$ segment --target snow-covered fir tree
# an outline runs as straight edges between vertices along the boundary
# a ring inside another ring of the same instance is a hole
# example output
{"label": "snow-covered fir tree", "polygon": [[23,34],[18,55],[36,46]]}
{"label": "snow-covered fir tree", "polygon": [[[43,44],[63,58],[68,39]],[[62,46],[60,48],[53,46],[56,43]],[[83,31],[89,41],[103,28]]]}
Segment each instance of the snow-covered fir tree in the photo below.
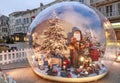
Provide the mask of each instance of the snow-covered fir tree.
{"label": "snow-covered fir tree", "polygon": [[57,56],[58,55],[64,55],[64,53],[63,53],[67,48],[66,41],[67,43],[66,38],[67,34],[65,33],[63,25],[63,21],[56,18],[53,18],[48,20],[49,24],[49,27],[43,32],[44,38],[44,39],[41,44],[40,47],[40,51],[45,51],[49,53],[53,54]]}

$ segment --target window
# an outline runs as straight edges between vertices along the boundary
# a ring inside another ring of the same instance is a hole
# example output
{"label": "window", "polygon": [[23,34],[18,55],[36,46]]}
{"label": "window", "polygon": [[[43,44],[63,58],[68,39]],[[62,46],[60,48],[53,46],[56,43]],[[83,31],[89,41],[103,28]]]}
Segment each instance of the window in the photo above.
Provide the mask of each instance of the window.
{"label": "window", "polygon": [[110,6],[106,6],[106,15],[108,16],[112,16],[113,11],[112,6],[113,5],[108,5]]}
{"label": "window", "polygon": [[2,28],[2,32],[7,32],[7,28]]}
{"label": "window", "polygon": [[21,19],[17,19],[16,21],[16,25],[21,24]]}
{"label": "window", "polygon": [[25,34],[28,30],[28,26],[25,26],[24,32]]}
{"label": "window", "polygon": [[3,20],[1,20],[1,25],[3,25]]}
{"label": "window", "polygon": [[120,16],[120,3],[118,3],[118,13]]}
{"label": "window", "polygon": [[16,20],[16,26],[18,24],[18,20]]}
{"label": "window", "polygon": [[31,23],[32,21],[32,16],[31,18]]}
{"label": "window", "polygon": [[16,33],[18,31],[18,27],[16,27]]}
{"label": "window", "polygon": [[110,7],[110,16],[112,16],[112,5],[108,6]]}
{"label": "window", "polygon": [[16,27],[16,31],[19,32],[23,31],[22,30],[22,27]]}
{"label": "window", "polygon": [[24,18],[23,21],[24,25],[25,24],[29,23],[29,18]]}
{"label": "window", "polygon": [[29,18],[26,18],[27,22],[28,24],[29,22]]}
{"label": "window", "polygon": [[4,29],[5,28],[2,28],[2,32],[5,32]]}
{"label": "window", "polygon": [[11,54],[8,55],[9,59],[11,59]]}
{"label": "window", "polygon": [[26,23],[26,19],[24,17],[23,22],[25,25]]}
{"label": "window", "polygon": [[26,19],[25,21],[25,17],[23,20],[23,23],[25,23]]}
{"label": "window", "polygon": [[109,6],[106,6],[106,13],[110,12],[109,11]]}
{"label": "window", "polygon": [[99,8],[98,9],[101,13],[101,8]]}
{"label": "window", "polygon": [[18,23],[21,24],[21,19],[18,19]]}
{"label": "window", "polygon": [[22,31],[22,27],[19,27],[19,31]]}

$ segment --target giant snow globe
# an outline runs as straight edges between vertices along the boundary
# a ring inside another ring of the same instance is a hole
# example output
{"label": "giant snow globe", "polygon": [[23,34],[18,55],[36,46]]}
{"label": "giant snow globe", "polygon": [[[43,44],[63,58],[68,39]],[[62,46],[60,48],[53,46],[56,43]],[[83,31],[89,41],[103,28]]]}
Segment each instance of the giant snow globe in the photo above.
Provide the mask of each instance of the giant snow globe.
{"label": "giant snow globe", "polygon": [[27,51],[28,60],[34,72],[43,78],[55,81],[66,82],[86,82],[95,81],[103,77],[108,73],[109,69],[112,64],[113,61],[116,57],[116,52],[115,45],[116,41],[116,37],[114,32],[109,21],[100,13],[96,10],[92,8],[82,4],[78,2],[62,2],[51,6],[39,13],[32,23],[29,28],[28,34],[30,50],[29,48]]}

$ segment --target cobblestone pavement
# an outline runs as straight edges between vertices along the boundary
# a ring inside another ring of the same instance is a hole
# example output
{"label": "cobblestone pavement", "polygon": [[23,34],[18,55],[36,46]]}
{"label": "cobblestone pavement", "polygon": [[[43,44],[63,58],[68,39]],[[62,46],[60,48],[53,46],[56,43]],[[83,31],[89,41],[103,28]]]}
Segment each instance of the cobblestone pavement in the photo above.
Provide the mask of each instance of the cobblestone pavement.
{"label": "cobblestone pavement", "polygon": [[[23,62],[12,64],[6,66],[2,66],[2,69],[6,69],[2,71],[4,72],[8,75],[11,75],[17,82],[18,83],[57,83],[59,82],[55,82],[43,79],[36,75],[32,70],[27,61]],[[103,78],[99,80],[94,82],[89,82],[92,83],[120,83],[120,63],[117,63],[115,61],[110,69],[108,75]],[[6,70],[8,67],[8,69],[11,68],[10,70]],[[14,67],[14,68],[12,67],[13,65]],[[16,66],[18,68],[15,68]]]}

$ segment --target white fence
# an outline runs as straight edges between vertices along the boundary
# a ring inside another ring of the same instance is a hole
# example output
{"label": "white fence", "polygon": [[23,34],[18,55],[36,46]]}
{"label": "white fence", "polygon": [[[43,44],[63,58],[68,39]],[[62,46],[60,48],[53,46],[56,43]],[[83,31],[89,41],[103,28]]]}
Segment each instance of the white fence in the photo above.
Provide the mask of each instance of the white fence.
{"label": "white fence", "polygon": [[27,49],[19,49],[21,50],[16,50],[8,52],[9,51],[5,52],[3,50],[1,54],[0,52],[0,64],[2,64],[2,65],[11,63],[18,62],[24,60],[26,60],[27,57],[25,51]]}
{"label": "white fence", "polygon": [[7,76],[7,75],[0,71],[0,83],[16,83],[16,82],[14,79],[13,80],[11,76]]}

